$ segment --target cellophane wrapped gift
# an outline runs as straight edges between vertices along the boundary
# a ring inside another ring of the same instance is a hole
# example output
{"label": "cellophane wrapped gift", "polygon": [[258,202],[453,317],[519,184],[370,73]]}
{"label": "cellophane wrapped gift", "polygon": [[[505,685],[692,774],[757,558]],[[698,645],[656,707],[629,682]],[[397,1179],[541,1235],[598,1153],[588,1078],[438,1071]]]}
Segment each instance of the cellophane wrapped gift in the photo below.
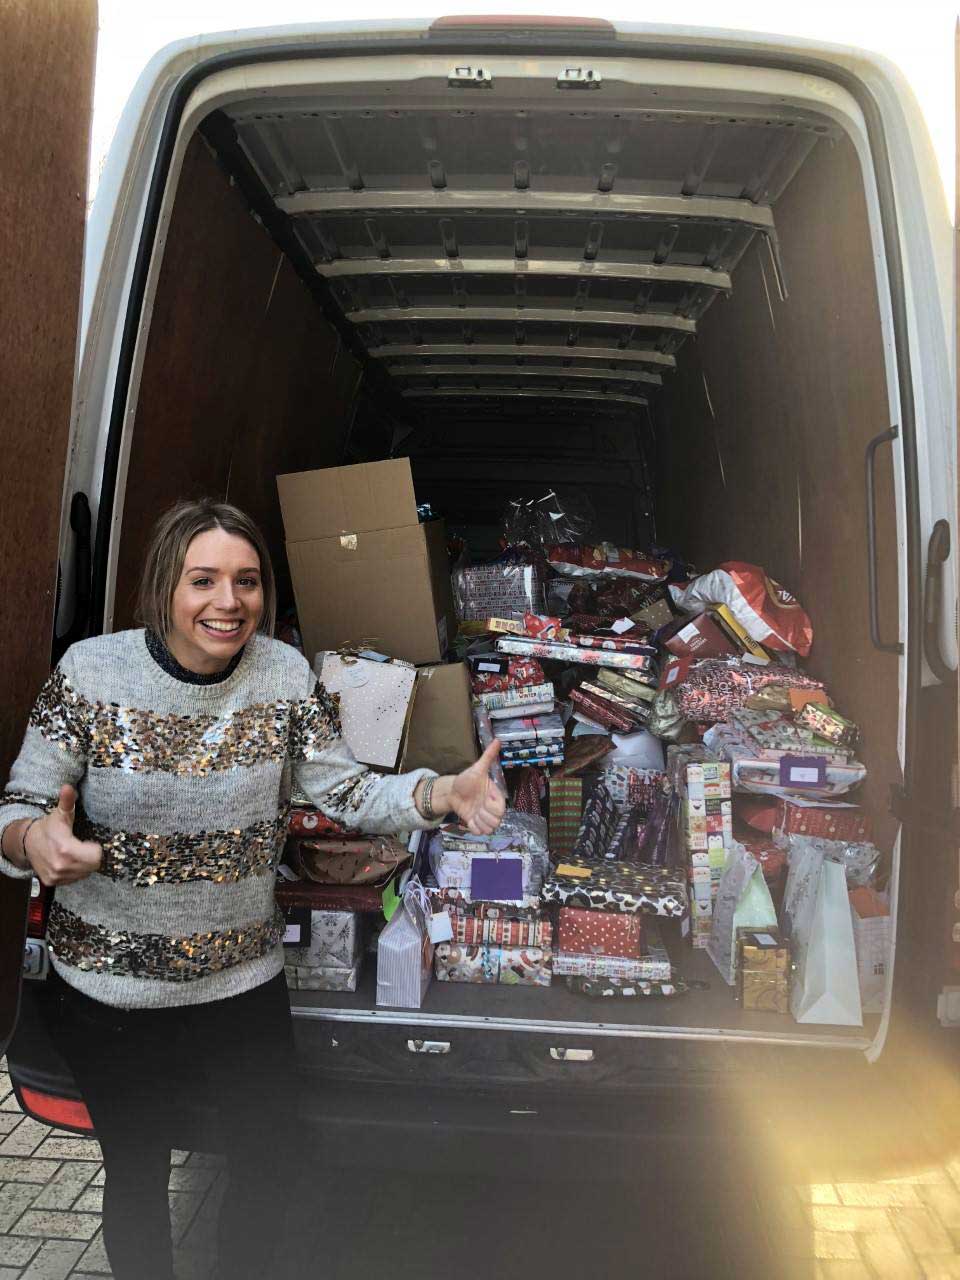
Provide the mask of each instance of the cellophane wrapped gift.
{"label": "cellophane wrapped gift", "polygon": [[469,566],[460,569],[453,574],[454,597],[458,618],[468,621],[483,621],[492,617],[522,620],[527,613],[540,614],[545,613],[545,601],[541,572],[535,564],[502,562],[501,563]]}
{"label": "cellophane wrapped gift", "polygon": [[589,863],[572,857],[566,859],[555,868],[544,883],[542,894],[544,903],[616,912],[636,913],[681,919],[687,912],[687,896],[683,879],[669,868],[622,862]]}
{"label": "cellophane wrapped gift", "polygon": [[560,909],[558,920],[558,947],[560,951],[595,956],[614,956],[639,959],[642,954],[642,933],[641,916],[633,914],[624,914],[565,907]]}
{"label": "cellophane wrapped gift", "polygon": [[381,1007],[420,1008],[432,978],[434,949],[429,934],[430,907],[428,898],[419,881],[415,877],[407,884],[400,904],[380,934],[377,947],[377,981],[376,1004]]}
{"label": "cellophane wrapped gift", "polygon": [[493,945],[467,946],[451,943],[437,945],[435,957],[436,976],[439,981],[510,985],[527,985],[550,986],[552,974],[552,952],[546,948],[497,946]]}
{"label": "cellophane wrapped gift", "polygon": [[728,721],[733,713],[746,705],[747,700],[769,685],[800,689],[823,689],[822,683],[778,663],[760,665],[743,658],[707,659],[693,664],[681,682],[659,692],[654,702],[654,719],[650,727],[655,733],[654,723],[662,719],[666,724],[673,717],[701,724],[715,724]]}

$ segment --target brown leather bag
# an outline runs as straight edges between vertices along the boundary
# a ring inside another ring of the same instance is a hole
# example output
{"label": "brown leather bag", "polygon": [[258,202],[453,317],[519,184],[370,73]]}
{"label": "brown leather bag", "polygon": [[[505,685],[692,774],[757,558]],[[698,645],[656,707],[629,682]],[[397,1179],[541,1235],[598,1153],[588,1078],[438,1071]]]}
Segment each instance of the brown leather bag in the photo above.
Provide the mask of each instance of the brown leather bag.
{"label": "brown leather bag", "polygon": [[286,861],[296,873],[317,883],[349,885],[372,884],[386,881],[392,873],[410,857],[407,847],[398,840],[383,836],[371,837],[288,841]]}

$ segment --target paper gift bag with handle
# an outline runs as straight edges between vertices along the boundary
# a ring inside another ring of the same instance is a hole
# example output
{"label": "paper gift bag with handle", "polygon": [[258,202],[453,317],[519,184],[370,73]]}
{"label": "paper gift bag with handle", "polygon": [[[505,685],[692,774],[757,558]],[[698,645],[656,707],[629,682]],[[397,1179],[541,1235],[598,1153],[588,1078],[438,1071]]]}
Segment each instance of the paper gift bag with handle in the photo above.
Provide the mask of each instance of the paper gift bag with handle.
{"label": "paper gift bag with handle", "polygon": [[328,652],[317,656],[313,667],[328,691],[339,695],[343,734],[358,761],[382,769],[394,769],[397,765],[410,715],[417,672],[413,666],[393,661],[379,661],[349,654]]}
{"label": "paper gift bag with handle", "polygon": [[791,1012],[799,1023],[863,1026],[858,970],[852,921],[844,866],[822,858],[819,874],[806,882],[806,900],[795,903],[792,917],[794,954],[796,969],[791,995]]}
{"label": "paper gift bag with handle", "polygon": [[766,928],[777,927],[777,915],[760,864],[743,845],[735,841],[728,855],[714,904],[710,937],[706,950],[727,985],[733,985],[736,979],[736,934],[739,927]]}
{"label": "paper gift bag with handle", "polygon": [[431,980],[434,948],[430,938],[431,907],[426,893],[418,879],[414,878],[407,883],[401,903],[379,936],[377,951],[377,977],[376,1004],[381,1007],[420,1008]]}

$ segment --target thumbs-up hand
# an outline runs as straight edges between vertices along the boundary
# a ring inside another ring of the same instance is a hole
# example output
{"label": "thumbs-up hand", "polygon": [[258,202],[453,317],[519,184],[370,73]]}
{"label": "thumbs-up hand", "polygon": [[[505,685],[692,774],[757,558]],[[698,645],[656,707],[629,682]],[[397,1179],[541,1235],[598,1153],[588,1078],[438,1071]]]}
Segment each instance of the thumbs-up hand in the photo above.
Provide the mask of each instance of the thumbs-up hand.
{"label": "thumbs-up hand", "polygon": [[91,841],[78,841],[73,834],[77,794],[73,786],[65,785],[60,788],[57,807],[42,819],[33,823],[26,831],[24,846],[30,865],[43,884],[49,886],[71,883],[82,879],[99,869],[103,854],[101,844]]}
{"label": "thumbs-up hand", "polygon": [[[500,824],[505,811],[505,798],[490,776],[490,770],[497,761],[501,743],[495,738],[475,764],[453,777],[437,781],[449,781],[450,785],[447,803],[467,828],[475,834],[482,835],[492,834]],[[442,806],[435,786],[433,808],[440,810]]]}

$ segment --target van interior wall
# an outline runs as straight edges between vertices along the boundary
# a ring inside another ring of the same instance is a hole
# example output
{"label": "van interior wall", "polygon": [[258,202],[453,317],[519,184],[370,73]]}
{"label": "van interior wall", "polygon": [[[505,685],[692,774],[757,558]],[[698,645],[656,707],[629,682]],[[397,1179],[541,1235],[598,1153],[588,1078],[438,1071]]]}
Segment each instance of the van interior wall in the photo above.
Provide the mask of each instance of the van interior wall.
{"label": "van interior wall", "polygon": [[[801,601],[813,620],[815,639],[807,670],[828,683],[839,710],[862,726],[862,757],[869,770],[864,799],[873,814],[877,838],[888,846],[896,830],[888,812],[889,786],[901,779],[897,753],[898,659],[872,648],[869,631],[864,453],[868,441],[890,425],[874,267],[860,170],[852,145],[819,143],[775,208],[789,298],[779,299],[766,246],[759,238],[736,270],[731,298],[717,301],[700,324],[697,342],[684,345],[676,373],[657,402],[657,509],[660,535],[704,569],[726,559],[759,563]],[[889,448],[878,456],[877,488],[880,610],[885,640],[897,638],[895,510]]]}
{"label": "van interior wall", "polygon": [[235,503],[254,517],[264,530],[273,557],[281,600],[291,598],[275,475],[339,463],[359,381],[359,368],[286,258],[254,218],[202,139],[196,135],[188,146],[174,204],[154,306],[132,438],[117,574],[115,628],[133,625],[135,598],[146,544],[154,518],[179,498],[210,496]]}

